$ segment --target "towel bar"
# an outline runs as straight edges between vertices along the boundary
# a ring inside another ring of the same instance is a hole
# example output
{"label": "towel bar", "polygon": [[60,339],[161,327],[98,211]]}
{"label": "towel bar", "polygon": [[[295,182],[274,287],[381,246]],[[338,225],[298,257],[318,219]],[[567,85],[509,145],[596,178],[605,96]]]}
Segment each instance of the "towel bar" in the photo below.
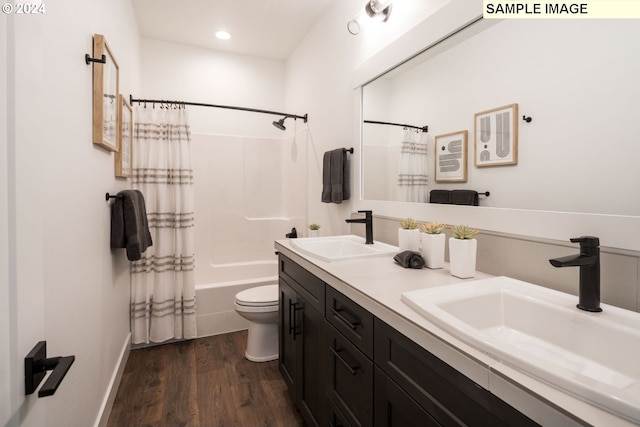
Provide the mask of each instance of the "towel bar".
{"label": "towel bar", "polygon": [[344,153],[348,152],[352,154],[354,153],[354,148],[352,147],[348,149],[347,148],[343,148],[343,152],[346,152]]}

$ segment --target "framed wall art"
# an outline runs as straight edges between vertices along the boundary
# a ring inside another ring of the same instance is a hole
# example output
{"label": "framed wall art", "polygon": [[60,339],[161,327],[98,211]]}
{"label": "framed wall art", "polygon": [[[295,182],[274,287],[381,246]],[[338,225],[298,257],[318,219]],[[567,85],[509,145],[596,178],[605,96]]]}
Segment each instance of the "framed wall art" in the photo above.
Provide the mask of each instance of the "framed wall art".
{"label": "framed wall art", "polygon": [[98,34],[94,34],[93,43],[93,52],[94,58],[101,58],[103,54],[105,57],[105,63],[94,62],[93,67],[93,143],[105,148],[110,151],[118,151],[118,145],[117,139],[118,135],[117,120],[118,116],[119,72],[119,67],[103,35]]}
{"label": "framed wall art", "polygon": [[464,130],[435,136],[435,178],[436,182],[467,182],[468,137],[468,131]]}
{"label": "framed wall art", "polygon": [[475,114],[474,129],[475,161],[475,166],[479,167],[509,165],[513,165],[517,164],[518,158],[518,104],[511,104]]}
{"label": "framed wall art", "polygon": [[131,106],[127,101],[124,96],[119,94],[118,123],[118,150],[115,154],[115,176],[120,177],[132,177],[133,146],[133,111]]}

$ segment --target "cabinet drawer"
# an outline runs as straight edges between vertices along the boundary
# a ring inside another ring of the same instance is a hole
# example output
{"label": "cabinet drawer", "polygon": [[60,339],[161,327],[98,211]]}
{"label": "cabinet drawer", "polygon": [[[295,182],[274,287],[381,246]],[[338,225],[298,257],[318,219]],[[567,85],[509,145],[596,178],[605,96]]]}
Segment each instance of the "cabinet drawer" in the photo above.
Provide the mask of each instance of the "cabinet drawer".
{"label": "cabinet drawer", "polygon": [[286,278],[288,283],[299,293],[303,296],[308,303],[319,311],[324,315],[325,284],[323,281],[284,255],[279,254],[279,274]]}
{"label": "cabinet drawer", "polygon": [[536,426],[534,422],[444,362],[385,323],[376,318],[376,334],[374,356],[376,365],[412,397],[441,424],[445,426],[478,425],[483,426]]}
{"label": "cabinet drawer", "polygon": [[351,426],[372,426],[373,398],[373,362],[369,359],[333,327],[325,322],[325,350],[328,361],[327,368],[326,388],[330,399],[345,417]]}
{"label": "cabinet drawer", "polygon": [[369,312],[347,297],[329,286],[326,286],[326,305],[325,312],[327,320],[339,331],[365,354],[371,359],[373,359],[373,334],[374,316]]}
{"label": "cabinet drawer", "polygon": [[377,367],[375,369],[375,387],[374,422],[374,427],[440,427],[440,424],[435,421],[423,408],[388,377]]}

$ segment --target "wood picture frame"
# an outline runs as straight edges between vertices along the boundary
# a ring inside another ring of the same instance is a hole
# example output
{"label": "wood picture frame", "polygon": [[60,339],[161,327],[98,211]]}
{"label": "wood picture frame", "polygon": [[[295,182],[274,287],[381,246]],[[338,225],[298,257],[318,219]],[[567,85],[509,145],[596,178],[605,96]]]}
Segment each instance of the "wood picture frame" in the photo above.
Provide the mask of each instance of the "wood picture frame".
{"label": "wood picture frame", "polygon": [[514,103],[478,113],[475,114],[474,127],[475,166],[480,167],[510,165],[515,165],[518,161],[518,104]]}
{"label": "wood picture frame", "polygon": [[93,143],[113,152],[118,151],[118,125],[117,121],[118,113],[119,75],[119,66],[103,35],[98,34],[94,34],[93,41],[93,52],[94,58],[101,58],[103,54],[105,57],[105,63],[97,62],[93,62]]}
{"label": "wood picture frame", "polygon": [[118,120],[118,150],[115,154],[115,177],[121,177],[128,178],[132,176],[133,151],[133,109],[124,96],[120,93],[119,97]]}
{"label": "wood picture frame", "polygon": [[468,130],[463,130],[436,136],[434,145],[435,151],[435,182],[467,182],[468,176]]}

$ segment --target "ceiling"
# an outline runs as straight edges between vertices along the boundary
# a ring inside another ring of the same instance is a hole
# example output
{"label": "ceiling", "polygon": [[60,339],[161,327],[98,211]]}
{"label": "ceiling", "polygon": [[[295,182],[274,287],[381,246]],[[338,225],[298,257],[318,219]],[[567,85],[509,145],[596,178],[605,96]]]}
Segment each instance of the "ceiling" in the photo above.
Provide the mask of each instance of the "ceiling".
{"label": "ceiling", "polygon": [[[131,0],[142,37],[197,46],[212,49],[285,61],[316,22],[335,2],[344,0],[151,0]],[[215,38],[214,33],[220,29],[231,33],[231,39],[224,41]]]}

